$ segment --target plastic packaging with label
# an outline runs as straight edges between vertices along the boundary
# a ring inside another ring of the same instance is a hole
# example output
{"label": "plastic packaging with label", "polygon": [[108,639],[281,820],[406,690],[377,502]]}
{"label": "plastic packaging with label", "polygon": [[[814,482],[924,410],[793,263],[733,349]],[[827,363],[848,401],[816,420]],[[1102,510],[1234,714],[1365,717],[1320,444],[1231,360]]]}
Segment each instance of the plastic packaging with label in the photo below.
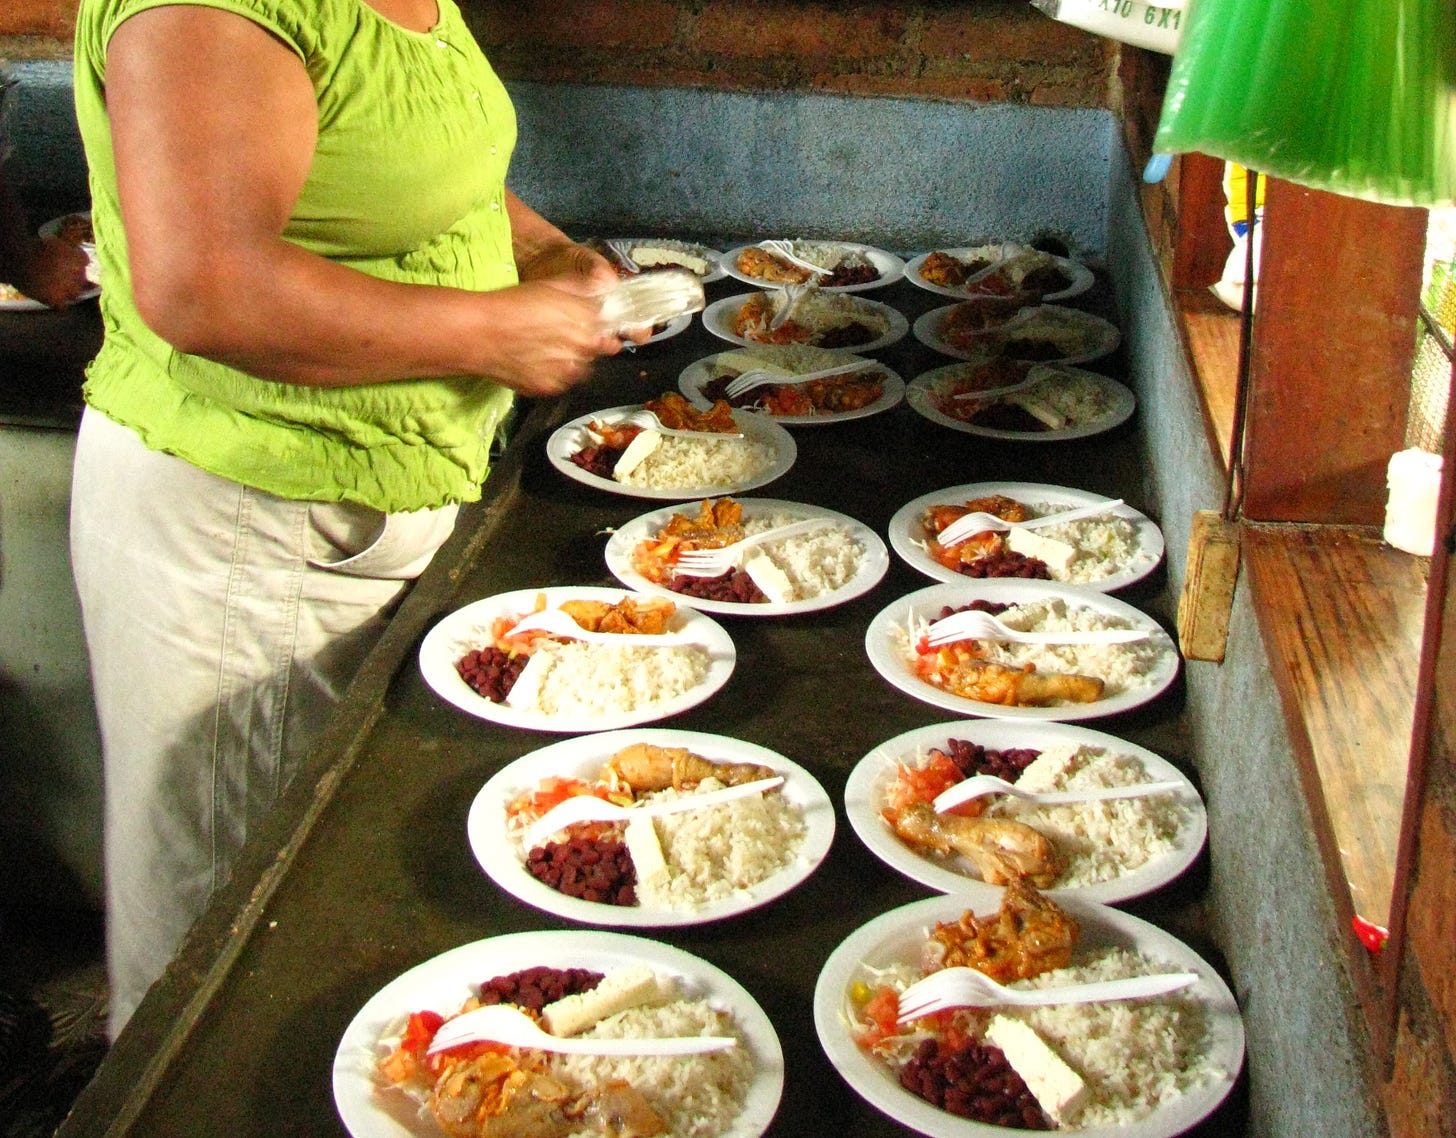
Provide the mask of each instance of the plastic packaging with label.
{"label": "plastic packaging with label", "polygon": [[1166,54],[1173,54],[1178,47],[1185,15],[1185,0],[1166,0],[1160,4],[1145,3],[1141,0],[1031,0],[1032,6],[1052,18],[1093,33]]}

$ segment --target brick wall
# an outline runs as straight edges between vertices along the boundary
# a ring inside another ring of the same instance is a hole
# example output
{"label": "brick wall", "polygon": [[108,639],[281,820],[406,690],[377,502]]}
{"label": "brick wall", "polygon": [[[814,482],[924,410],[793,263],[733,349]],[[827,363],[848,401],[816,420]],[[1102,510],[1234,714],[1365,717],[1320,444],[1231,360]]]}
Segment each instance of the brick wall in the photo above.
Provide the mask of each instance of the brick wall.
{"label": "brick wall", "polygon": [[[528,6],[511,0],[459,0],[471,26],[502,75],[508,79],[753,90],[801,90],[870,95],[894,95],[1076,107],[1108,106],[1115,93],[1116,44],[1042,16],[1024,0],[945,0],[923,3],[836,3],[787,0],[596,0],[538,0]],[[68,56],[77,0],[5,0],[0,10],[0,53],[15,58],[62,58]]]}

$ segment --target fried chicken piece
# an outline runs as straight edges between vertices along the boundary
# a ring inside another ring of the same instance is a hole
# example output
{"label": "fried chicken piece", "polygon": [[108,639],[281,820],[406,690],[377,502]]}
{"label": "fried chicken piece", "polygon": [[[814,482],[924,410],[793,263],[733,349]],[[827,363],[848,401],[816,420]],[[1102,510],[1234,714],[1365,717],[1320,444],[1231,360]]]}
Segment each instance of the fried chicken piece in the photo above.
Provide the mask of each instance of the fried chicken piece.
{"label": "fried chicken piece", "polygon": [[439,1078],[429,1100],[429,1110],[444,1132],[452,1138],[561,1138],[578,1128],[564,1108],[570,1096],[567,1088],[553,1077],[521,1067],[511,1056],[500,1052],[487,1052],[473,1058],[451,1062]]}
{"label": "fried chicken piece", "polygon": [[742,505],[729,497],[716,500],[704,500],[696,517],[675,513],[657,534],[659,541],[672,539],[678,542],[691,542],[693,548],[717,548],[735,543],[744,537],[742,522]]}
{"label": "fried chicken piece", "polygon": [[588,1115],[596,1117],[604,1133],[612,1138],[654,1138],[667,1132],[667,1125],[641,1092],[626,1082],[612,1082],[603,1087],[591,1101]]}
{"label": "fried chicken piece", "polygon": [[644,403],[644,408],[654,413],[665,427],[672,429],[734,434],[739,433],[739,427],[733,416],[733,410],[725,400],[717,400],[707,412],[698,410],[682,394],[675,392],[668,392],[657,398]]}
{"label": "fried chicken piece", "polygon": [[969,910],[954,924],[938,923],[930,935],[931,969],[956,966],[969,966],[1003,983],[1034,977],[1044,972],[1067,966],[1081,930],[1076,920],[1026,882],[1017,878],[1007,885],[1000,908],[994,916],[982,919]]}
{"label": "fried chicken piece", "polygon": [[768,282],[798,284],[807,282],[813,275],[809,270],[756,246],[749,246],[740,253],[736,261],[736,267],[745,274]]}
{"label": "fried chicken piece", "polygon": [[930,534],[938,534],[967,513],[976,512],[986,512],[1014,524],[1026,521],[1031,514],[1023,503],[1003,495],[990,495],[966,501],[961,504],[935,504],[928,507],[922,521]]}
{"label": "fried chicken piece", "polygon": [[631,597],[625,597],[614,603],[593,600],[579,599],[563,601],[559,607],[585,630],[608,633],[643,634],[661,634],[665,631],[677,607],[670,601],[649,600],[639,601]]}
{"label": "fried chicken piece", "polygon": [[636,793],[666,789],[691,790],[710,776],[727,785],[738,785],[775,776],[775,771],[763,766],[747,763],[718,763],[698,755],[684,748],[666,748],[639,742],[619,751],[607,762],[604,772],[625,783]]}
{"label": "fried chicken piece", "polygon": [[1039,887],[1051,887],[1063,867],[1063,861],[1050,839],[1024,823],[1012,820],[938,813],[930,803],[920,801],[897,811],[887,811],[886,816],[897,836],[913,846],[962,855],[973,864],[983,880],[992,885],[1002,885],[1026,877]]}
{"label": "fried chicken piece", "polygon": [[927,256],[922,263],[919,271],[921,278],[927,282],[950,288],[961,288],[969,276],[990,266],[991,262],[987,258],[972,262],[965,262],[943,251],[934,251]]}
{"label": "fried chicken piece", "polygon": [[938,677],[940,687],[963,698],[1006,706],[1045,706],[1060,700],[1073,703],[1091,703],[1101,698],[1105,685],[1101,678],[1073,673],[1038,672],[1031,663],[1019,668],[984,659],[967,647],[974,642],[958,642],[944,646],[937,651],[930,674]]}

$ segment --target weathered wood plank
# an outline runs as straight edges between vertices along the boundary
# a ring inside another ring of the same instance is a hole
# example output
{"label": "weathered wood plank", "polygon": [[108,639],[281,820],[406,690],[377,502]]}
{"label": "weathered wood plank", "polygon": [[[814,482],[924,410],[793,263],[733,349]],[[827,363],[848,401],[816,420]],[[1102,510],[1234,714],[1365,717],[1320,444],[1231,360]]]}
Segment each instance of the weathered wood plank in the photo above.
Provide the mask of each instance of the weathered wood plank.
{"label": "weathered wood plank", "polygon": [[1408,764],[1425,604],[1424,561],[1385,547],[1372,532],[1346,529],[1258,525],[1245,527],[1243,552],[1275,675],[1287,707],[1298,716],[1308,753],[1299,757],[1313,765],[1356,912],[1380,925],[1388,924]]}

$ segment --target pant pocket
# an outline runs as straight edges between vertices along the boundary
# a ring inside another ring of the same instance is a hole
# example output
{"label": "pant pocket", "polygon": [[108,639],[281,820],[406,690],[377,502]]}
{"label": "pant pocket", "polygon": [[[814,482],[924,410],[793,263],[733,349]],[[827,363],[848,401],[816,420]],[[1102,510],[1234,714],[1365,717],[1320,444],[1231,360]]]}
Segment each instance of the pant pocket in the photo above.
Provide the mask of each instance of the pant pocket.
{"label": "pant pocket", "polygon": [[311,506],[310,516],[316,528],[338,546],[348,549],[358,546],[359,536],[373,531],[362,548],[341,558],[329,560],[309,558],[309,564],[319,569],[351,576],[377,579],[410,580],[420,575],[453,530],[459,507],[453,504],[435,509],[389,514],[366,510],[346,504],[330,503]]}

